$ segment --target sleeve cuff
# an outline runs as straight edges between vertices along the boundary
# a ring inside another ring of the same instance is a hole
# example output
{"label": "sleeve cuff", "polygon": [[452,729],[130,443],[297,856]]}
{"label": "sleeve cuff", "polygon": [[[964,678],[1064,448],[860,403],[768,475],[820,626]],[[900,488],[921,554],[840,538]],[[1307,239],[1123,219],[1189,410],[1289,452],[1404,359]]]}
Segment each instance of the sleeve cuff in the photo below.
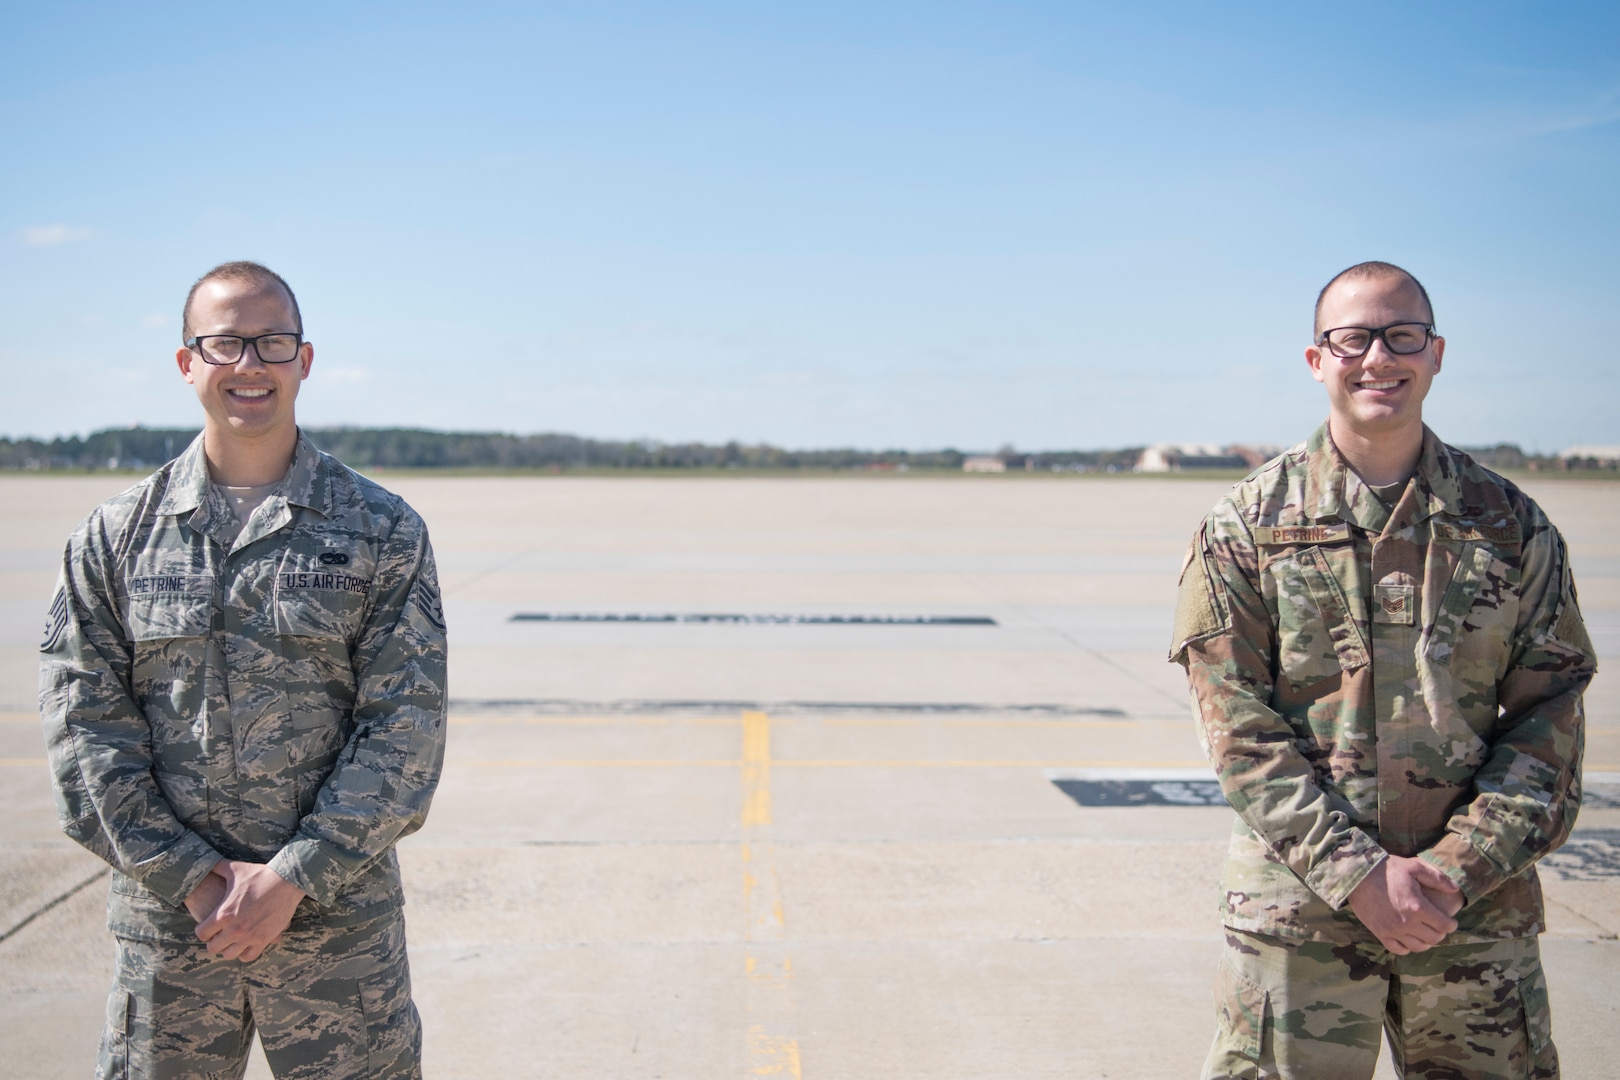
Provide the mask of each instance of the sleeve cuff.
{"label": "sleeve cuff", "polygon": [[294,840],[279,851],[270,861],[269,867],[285,880],[297,887],[321,907],[331,906],[348,875],[341,865],[324,847],[320,841],[304,837]]}
{"label": "sleeve cuff", "polygon": [[1506,875],[1486,856],[1475,848],[1468,839],[1456,833],[1448,833],[1437,843],[1419,857],[1440,870],[1459,887],[1467,901],[1471,903],[1493,891],[1506,880]]}
{"label": "sleeve cuff", "polygon": [[223,857],[201,836],[188,830],[183,837],[160,854],[140,865],[136,876],[143,886],[170,904],[179,907]]}
{"label": "sleeve cuff", "polygon": [[1305,883],[1334,910],[1344,907],[1355,888],[1388,856],[1383,848],[1360,828],[1352,828],[1344,841],[1307,872]]}

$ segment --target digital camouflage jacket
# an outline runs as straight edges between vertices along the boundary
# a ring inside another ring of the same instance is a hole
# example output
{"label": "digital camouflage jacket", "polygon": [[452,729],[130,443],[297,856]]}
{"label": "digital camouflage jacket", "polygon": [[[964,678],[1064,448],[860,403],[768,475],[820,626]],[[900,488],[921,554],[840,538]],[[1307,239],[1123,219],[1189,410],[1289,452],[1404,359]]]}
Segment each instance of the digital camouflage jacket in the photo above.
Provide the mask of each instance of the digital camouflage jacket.
{"label": "digital camouflage jacket", "polygon": [[1577,815],[1583,734],[1582,692],[1595,672],[1595,654],[1581,619],[1563,540],[1534,501],[1425,429],[1420,465],[1391,512],[1344,462],[1323,426],[1310,439],[1255,471],[1219,502],[1195,535],[1182,572],[1171,659],[1186,667],[1201,739],[1237,818],[1225,873],[1223,917],[1227,926],[1256,932],[1340,942],[1373,940],[1345,904],[1351,892],[1387,854],[1424,857],[1455,881],[1466,897],[1454,943],[1536,934],[1543,928],[1542,898],[1533,862],[1565,841]]}
{"label": "digital camouflage jacket", "polygon": [[69,540],[41,647],[40,700],[62,829],[115,868],[108,920],[114,932],[133,937],[191,939],[195,924],[181,903],[221,857],[267,864],[306,893],[293,926],[352,925],[398,907],[402,900],[394,843],[422,825],[441,769],[445,734],[446,635],[433,559],[424,522],[401,499],[349,470],[300,435],[289,477],[236,534],[233,511],[209,482],[201,436],[175,461],[94,511]]}

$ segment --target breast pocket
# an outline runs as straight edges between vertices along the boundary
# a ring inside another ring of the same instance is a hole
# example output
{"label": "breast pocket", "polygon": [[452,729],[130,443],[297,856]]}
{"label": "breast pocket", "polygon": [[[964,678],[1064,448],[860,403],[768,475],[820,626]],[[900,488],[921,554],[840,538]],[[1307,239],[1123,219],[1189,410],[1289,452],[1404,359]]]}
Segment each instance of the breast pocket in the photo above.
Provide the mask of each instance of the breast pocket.
{"label": "breast pocket", "polygon": [[1506,655],[1506,644],[1518,615],[1517,591],[1521,571],[1503,562],[1485,543],[1467,543],[1428,629],[1423,653],[1431,663],[1452,667],[1460,652],[1477,653],[1493,659]]}
{"label": "breast pocket", "polygon": [[275,632],[294,638],[318,638],[352,644],[359,632],[371,588],[371,578],[353,572],[349,565],[322,565],[318,562],[301,560],[295,552],[289,552],[275,578]]}
{"label": "breast pocket", "polygon": [[[183,729],[199,717],[204,708],[204,675],[213,616],[211,596],[174,592],[131,597],[126,622],[132,644],[132,680],[136,698],[143,708],[157,701],[168,705],[155,711],[167,720],[165,728]],[[161,744],[165,732],[153,732]]]}
{"label": "breast pocket", "polygon": [[1313,546],[1273,562],[1269,567],[1276,589],[1279,671],[1294,688],[1304,688],[1346,671],[1363,666],[1369,661],[1364,639],[1350,612],[1344,592],[1322,553]]}
{"label": "breast pocket", "polygon": [[277,633],[286,636],[326,639],[347,642],[353,642],[361,623],[365,602],[363,595],[316,588],[281,590],[276,597],[275,610]]}
{"label": "breast pocket", "polygon": [[161,642],[167,639],[205,637],[210,632],[212,616],[211,596],[204,594],[176,592],[133,597],[130,601],[127,621],[131,639],[137,643]]}

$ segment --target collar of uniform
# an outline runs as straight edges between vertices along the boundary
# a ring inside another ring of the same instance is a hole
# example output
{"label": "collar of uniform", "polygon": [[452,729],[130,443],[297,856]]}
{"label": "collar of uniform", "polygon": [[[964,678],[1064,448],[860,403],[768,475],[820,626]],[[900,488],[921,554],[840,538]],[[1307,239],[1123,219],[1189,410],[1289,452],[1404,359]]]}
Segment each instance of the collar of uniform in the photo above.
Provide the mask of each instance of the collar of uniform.
{"label": "collar of uniform", "polygon": [[[162,515],[180,515],[200,510],[201,514],[190,523],[205,532],[212,514],[209,509],[211,486],[203,446],[203,435],[199,434],[171,466],[168,486],[156,512]],[[320,452],[300,429],[293,462],[285,482],[285,495],[289,503],[312,509],[329,518],[332,514],[332,484]]]}
{"label": "collar of uniform", "polygon": [[204,436],[200,432],[190,445],[170,466],[168,483],[157,510],[158,515],[180,516],[190,514],[187,524],[198,533],[211,536],[222,545],[228,547],[231,537],[236,531],[234,516],[224,495],[211,484],[204,449]]}
{"label": "collar of uniform", "polygon": [[1463,501],[1458,464],[1450,451],[1425,424],[1422,453],[1416,474],[1416,479],[1427,500],[1427,516],[1445,513],[1455,516],[1463,513]]}
{"label": "collar of uniform", "polygon": [[1305,446],[1307,456],[1302,503],[1302,509],[1315,520],[1336,520],[1355,523],[1364,530],[1379,533],[1387,519],[1387,511],[1363,484],[1349,482],[1354,475],[1330,436],[1328,426],[1325,421],[1309,438]]}
{"label": "collar of uniform", "polygon": [[292,466],[287,477],[285,491],[288,503],[314,510],[327,517],[333,516],[331,472],[317,446],[300,430]]}
{"label": "collar of uniform", "polygon": [[170,465],[168,483],[157,510],[159,515],[178,515],[188,513],[206,505],[209,499],[210,481],[203,446],[203,436],[200,432],[184,452]]}
{"label": "collar of uniform", "polygon": [[[1355,475],[1330,437],[1328,425],[1324,422],[1305,444],[1308,455],[1303,504],[1315,519],[1334,519],[1353,522],[1374,535],[1380,535],[1391,522],[1390,512],[1364,483],[1352,479]],[[1419,489],[1420,505],[1415,514],[1406,513],[1408,499],[1401,502],[1401,527],[1440,513],[1457,514],[1461,512],[1462,500],[1455,461],[1439,438],[1425,425],[1423,431],[1423,445],[1414,479]]]}

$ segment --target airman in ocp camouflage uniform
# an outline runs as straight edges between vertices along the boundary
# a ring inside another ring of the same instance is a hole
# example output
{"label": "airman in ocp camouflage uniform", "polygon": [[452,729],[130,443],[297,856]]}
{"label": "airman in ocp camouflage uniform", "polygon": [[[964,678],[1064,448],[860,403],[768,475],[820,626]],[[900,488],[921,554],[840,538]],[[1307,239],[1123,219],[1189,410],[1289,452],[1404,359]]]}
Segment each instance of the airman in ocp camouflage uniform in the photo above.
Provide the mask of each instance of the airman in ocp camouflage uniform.
{"label": "airman in ocp camouflage uniform", "polygon": [[445,629],[427,528],[406,503],[317,450],[292,424],[292,398],[309,365],[310,346],[264,339],[302,336],[294,299],[281,280],[255,264],[228,264],[202,278],[187,306],[192,373],[208,417],[204,432],[175,462],[98,508],[69,540],[42,647],[41,704],[63,829],[114,867],[108,922],[117,942],[118,974],[109,1003],[98,1076],[240,1077],[255,1028],[277,1077],[419,1077],[420,1025],[410,993],[395,842],[422,825],[440,772],[445,736]]}
{"label": "airman in ocp camouflage uniform", "polygon": [[1558,1076],[1537,941],[1544,915],[1534,862],[1566,839],[1579,807],[1583,691],[1596,669],[1562,539],[1533,500],[1442,442],[1421,422],[1421,402],[1443,354],[1426,293],[1407,272],[1380,262],[1351,268],[1323,289],[1311,367],[1330,392],[1330,420],[1307,441],[1249,475],[1204,519],[1184,563],[1171,658],[1186,666],[1202,741],[1237,816],[1223,886],[1227,947],[1216,983],[1218,1034],[1205,1069],[1206,1077],[1371,1077],[1383,1027],[1402,1075],[1460,1080]]}

